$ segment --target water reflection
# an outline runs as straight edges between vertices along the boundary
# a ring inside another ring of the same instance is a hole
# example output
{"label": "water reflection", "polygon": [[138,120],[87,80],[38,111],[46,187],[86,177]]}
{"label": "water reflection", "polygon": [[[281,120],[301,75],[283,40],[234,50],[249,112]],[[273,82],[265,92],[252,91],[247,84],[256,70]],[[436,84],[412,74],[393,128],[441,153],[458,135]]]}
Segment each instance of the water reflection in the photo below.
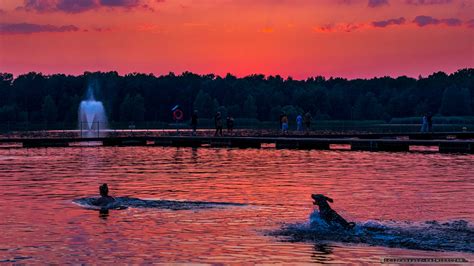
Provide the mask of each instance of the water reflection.
{"label": "water reflection", "polygon": [[[458,155],[411,153],[385,153],[256,149],[171,148],[153,147],[75,147],[71,148],[25,149],[0,149],[0,261],[24,256],[22,263],[34,264],[74,262],[91,264],[110,263],[125,259],[132,264],[147,264],[163,262],[194,263],[309,263],[313,262],[358,263],[378,263],[381,256],[395,255],[400,256],[460,256],[460,253],[446,252],[441,253],[375,246],[347,245],[337,242],[324,244],[281,242],[276,237],[263,235],[262,230],[277,230],[284,224],[308,221],[313,208],[310,194],[321,193],[334,198],[333,208],[348,220],[360,223],[370,220],[419,221],[439,221],[464,220],[470,223],[474,222],[474,214],[470,209],[474,204],[473,155]],[[107,214],[84,209],[70,202],[75,199],[96,195],[98,185],[108,182],[115,194],[146,200],[158,200],[244,203],[246,207],[194,209],[177,210],[160,208],[131,208]],[[471,253],[461,253],[462,257],[474,260]]]}
{"label": "water reflection", "polygon": [[313,262],[318,263],[326,263],[333,260],[330,255],[333,253],[333,249],[329,244],[319,243],[315,243],[313,247],[313,252],[311,255]]}
{"label": "water reflection", "polygon": [[109,215],[109,209],[102,209],[102,207],[99,211],[99,217],[104,220],[108,220],[107,219]]}

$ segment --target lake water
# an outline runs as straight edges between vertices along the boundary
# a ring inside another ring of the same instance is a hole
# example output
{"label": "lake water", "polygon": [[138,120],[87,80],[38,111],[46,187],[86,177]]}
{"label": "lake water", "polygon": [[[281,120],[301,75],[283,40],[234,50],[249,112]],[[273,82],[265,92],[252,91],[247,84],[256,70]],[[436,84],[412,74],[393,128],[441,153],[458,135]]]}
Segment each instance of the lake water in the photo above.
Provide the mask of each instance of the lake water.
{"label": "lake water", "polygon": [[[153,147],[75,147],[39,149],[0,149],[0,261],[22,263],[86,263],[91,264],[121,262],[134,263],[168,262],[187,263],[267,263],[276,262],[299,263],[323,262],[328,263],[379,263],[382,257],[460,257],[474,262],[474,194],[474,155],[450,155],[426,152],[404,153],[278,150],[270,148],[254,149],[173,148]],[[335,199],[332,207],[348,220],[357,222],[357,235],[337,237],[329,231],[320,231],[308,224],[314,208],[310,197],[311,193],[322,193]],[[131,205],[125,210],[110,210],[108,216],[73,202],[81,198],[96,196],[101,183],[108,183],[112,195],[147,200],[168,200],[173,204],[187,208],[167,208],[158,204],[147,206]],[[202,201],[206,207],[188,205],[187,201]],[[236,204],[212,204],[212,202]]]}

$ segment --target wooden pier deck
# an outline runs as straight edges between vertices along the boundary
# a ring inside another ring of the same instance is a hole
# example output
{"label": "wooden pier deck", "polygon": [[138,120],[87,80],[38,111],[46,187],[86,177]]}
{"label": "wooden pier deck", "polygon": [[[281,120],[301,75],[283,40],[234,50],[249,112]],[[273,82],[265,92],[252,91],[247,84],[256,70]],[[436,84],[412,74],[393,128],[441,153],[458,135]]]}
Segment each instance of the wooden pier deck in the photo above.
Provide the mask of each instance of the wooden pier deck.
{"label": "wooden pier deck", "polygon": [[331,145],[348,145],[350,150],[365,151],[387,151],[391,152],[402,151],[410,151],[410,147],[419,146],[435,147],[440,153],[474,153],[474,139],[434,139],[386,138],[365,138],[358,136],[349,135],[342,137],[335,137],[331,136],[325,137],[294,136],[266,137],[213,137],[191,136],[167,136],[149,137],[145,136],[107,137],[83,138],[6,138],[0,139],[0,143],[17,143],[26,148],[51,147],[68,147],[80,144],[86,142],[97,142],[104,146],[161,146],[184,147],[219,147],[242,148],[259,148],[267,144],[274,145],[276,149],[309,149],[328,150],[332,148]]}

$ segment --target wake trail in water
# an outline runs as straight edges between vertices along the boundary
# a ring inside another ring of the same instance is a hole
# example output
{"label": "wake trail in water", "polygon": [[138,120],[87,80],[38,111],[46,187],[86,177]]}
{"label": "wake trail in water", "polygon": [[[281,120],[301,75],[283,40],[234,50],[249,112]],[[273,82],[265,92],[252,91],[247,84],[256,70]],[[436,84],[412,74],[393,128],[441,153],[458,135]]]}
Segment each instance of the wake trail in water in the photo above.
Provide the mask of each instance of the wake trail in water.
{"label": "wake trail in water", "polygon": [[154,208],[176,210],[193,210],[200,209],[219,208],[233,206],[245,206],[245,204],[232,203],[224,202],[214,202],[192,201],[184,201],[162,200],[145,200],[136,198],[126,197],[119,197],[115,198],[115,201],[105,206],[98,206],[93,204],[97,198],[93,197],[88,198],[84,198],[73,200],[73,203],[88,209],[94,209],[98,210],[109,209],[142,208]]}
{"label": "wake trail in water", "polygon": [[446,222],[431,221],[421,222],[376,221],[371,220],[364,222],[357,223],[354,229],[348,230],[335,226],[329,226],[325,221],[320,218],[318,211],[314,211],[310,216],[309,222],[286,225],[281,229],[271,233],[272,235],[285,237],[288,241],[312,241],[317,242],[328,241],[366,244],[374,246],[384,246],[388,247],[427,250],[443,251],[474,252],[474,226],[463,220],[457,220]]}

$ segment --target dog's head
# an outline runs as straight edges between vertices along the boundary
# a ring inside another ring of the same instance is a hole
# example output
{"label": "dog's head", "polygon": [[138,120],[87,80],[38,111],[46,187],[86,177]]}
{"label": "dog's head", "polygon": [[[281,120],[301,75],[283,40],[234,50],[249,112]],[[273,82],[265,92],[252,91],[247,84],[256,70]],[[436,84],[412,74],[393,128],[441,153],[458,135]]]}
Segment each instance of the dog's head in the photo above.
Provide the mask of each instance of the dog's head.
{"label": "dog's head", "polygon": [[313,204],[316,205],[320,206],[325,203],[327,204],[328,201],[332,203],[333,201],[334,200],[321,194],[312,194],[311,196],[314,201]]}

